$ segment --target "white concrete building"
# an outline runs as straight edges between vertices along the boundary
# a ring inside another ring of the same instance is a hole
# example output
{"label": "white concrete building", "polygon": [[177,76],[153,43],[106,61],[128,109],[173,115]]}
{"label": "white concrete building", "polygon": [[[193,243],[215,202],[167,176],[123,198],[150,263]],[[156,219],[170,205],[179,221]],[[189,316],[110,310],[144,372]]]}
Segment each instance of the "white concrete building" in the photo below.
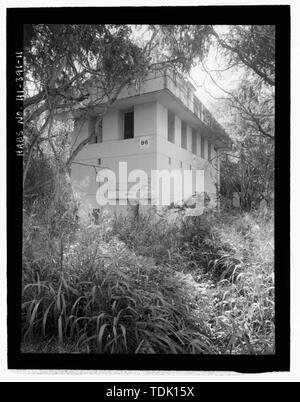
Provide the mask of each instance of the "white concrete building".
{"label": "white concrete building", "polygon": [[[97,130],[97,139],[84,147],[73,162],[71,173],[74,185],[84,202],[91,208],[99,208],[96,199],[96,194],[100,184],[96,180],[97,173],[106,168],[110,169],[118,175],[119,162],[127,162],[128,174],[135,169],[143,169],[151,178],[151,170],[173,169],[186,170],[204,169],[204,191],[209,195],[211,205],[216,206],[217,187],[219,183],[219,155],[221,150],[229,147],[231,142],[223,128],[218,124],[210,113],[194,94],[196,88],[171,70],[150,75],[138,88],[130,87],[123,90],[111,109],[104,115],[101,128]],[[79,120],[75,120],[73,137],[74,145],[78,144],[85,138],[95,132],[96,113],[83,123]],[[128,197],[117,190],[116,210],[126,212],[127,208],[122,199]],[[97,96],[97,89],[92,86],[88,89],[92,99]],[[123,178],[117,180],[117,188],[120,190],[126,186]],[[153,195],[149,192],[147,196],[150,205]],[[198,185],[194,183],[191,192],[195,193]]]}

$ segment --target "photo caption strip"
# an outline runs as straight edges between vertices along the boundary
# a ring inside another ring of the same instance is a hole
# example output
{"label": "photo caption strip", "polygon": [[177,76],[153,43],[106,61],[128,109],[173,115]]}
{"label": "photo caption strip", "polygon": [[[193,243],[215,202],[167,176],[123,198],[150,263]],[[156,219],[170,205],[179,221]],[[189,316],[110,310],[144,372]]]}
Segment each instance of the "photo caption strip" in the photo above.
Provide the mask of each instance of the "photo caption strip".
{"label": "photo caption strip", "polygon": [[23,147],[24,143],[23,132],[23,126],[24,122],[23,117],[23,103],[24,99],[23,76],[24,72],[23,65],[23,51],[16,51],[15,54],[15,94],[16,106],[15,117],[17,125],[16,136],[16,155],[23,157]]}
{"label": "photo caption strip", "polygon": [[121,383],[117,383],[115,384],[108,384],[104,386],[102,392],[103,392],[102,396],[107,400],[115,400],[119,399],[125,400],[148,400],[153,398],[156,399],[161,397],[174,398],[185,398],[190,399],[199,397],[197,387],[195,384],[186,384],[183,386],[177,384],[179,383],[173,384],[160,383],[159,385],[155,386],[144,383],[136,384],[138,383],[128,383],[125,385]]}

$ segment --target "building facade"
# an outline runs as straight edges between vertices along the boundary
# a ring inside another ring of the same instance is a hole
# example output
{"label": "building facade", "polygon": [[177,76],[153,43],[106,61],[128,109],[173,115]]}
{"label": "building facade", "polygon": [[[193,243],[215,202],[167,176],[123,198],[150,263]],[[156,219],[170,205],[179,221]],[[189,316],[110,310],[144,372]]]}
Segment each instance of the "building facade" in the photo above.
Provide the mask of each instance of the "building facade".
{"label": "building facade", "polygon": [[[96,135],[92,141],[82,149],[73,162],[71,172],[74,187],[84,204],[91,208],[99,208],[96,195],[100,185],[99,176],[108,169],[114,172],[117,178],[117,190],[115,210],[127,214],[128,208],[123,200],[127,198],[125,188],[129,189],[126,183],[126,176],[136,169],[143,170],[148,176],[148,184],[153,170],[166,170],[170,172],[177,170],[204,170],[204,191],[208,196],[212,207],[217,206],[217,191],[219,184],[219,160],[220,152],[230,146],[230,140],[226,132],[216,121],[210,113],[194,94],[195,88],[187,81],[174,72],[169,70],[150,75],[138,88],[132,86],[122,90],[117,100],[105,115],[100,126],[96,125],[97,111],[84,121],[80,119],[75,120],[73,136],[73,147],[89,136]],[[91,99],[98,97],[97,88],[91,86],[89,90]],[[127,172],[119,172],[120,162],[126,162]],[[154,194],[149,191],[143,198],[148,198],[149,204],[153,201]],[[193,186],[190,191],[193,196],[197,191],[197,183],[193,182]]]}

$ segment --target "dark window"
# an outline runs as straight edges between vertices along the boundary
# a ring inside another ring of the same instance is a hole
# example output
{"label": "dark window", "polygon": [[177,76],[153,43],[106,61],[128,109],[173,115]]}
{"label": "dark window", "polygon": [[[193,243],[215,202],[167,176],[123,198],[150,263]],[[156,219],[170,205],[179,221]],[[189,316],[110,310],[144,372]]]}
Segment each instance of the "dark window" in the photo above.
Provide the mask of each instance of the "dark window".
{"label": "dark window", "polygon": [[205,144],[204,139],[205,138],[201,137],[201,158],[204,159],[205,157],[205,148],[204,150]]}
{"label": "dark window", "polygon": [[208,160],[211,160],[211,144],[212,143],[208,142]]}
{"label": "dark window", "polygon": [[95,125],[96,137],[96,141],[97,143],[101,143],[103,141],[102,134],[102,121],[101,121],[97,124],[99,125]]}
{"label": "dark window", "polygon": [[182,121],[181,130],[181,147],[185,149],[187,149],[187,128],[185,123],[183,122]]}
{"label": "dark window", "polygon": [[199,117],[202,122],[203,120],[203,107],[201,103],[199,105]]}
{"label": "dark window", "polygon": [[89,135],[91,138],[90,143],[96,143],[95,130],[96,120],[96,116],[90,116],[88,122],[88,129]]}
{"label": "dark window", "polygon": [[192,153],[196,155],[197,153],[197,134],[195,130],[193,128],[192,133]]}
{"label": "dark window", "polygon": [[196,96],[194,95],[193,101],[194,111],[194,115],[195,113],[197,117],[198,115],[198,105]]}
{"label": "dark window", "polygon": [[168,141],[172,142],[173,144],[175,141],[175,115],[170,112],[168,112]]}
{"label": "dark window", "polygon": [[91,138],[91,139],[90,143],[94,143],[93,144],[102,142],[102,121],[99,122],[97,126],[97,116],[90,116],[88,121],[88,125],[89,135]]}
{"label": "dark window", "polygon": [[171,165],[171,157],[169,157],[169,165]]}
{"label": "dark window", "polygon": [[175,71],[173,71],[173,81],[175,86],[177,86],[177,75]]}
{"label": "dark window", "polygon": [[217,168],[218,166],[218,156],[217,149],[216,147],[212,148],[214,149],[214,155],[213,162],[215,167]]}
{"label": "dark window", "polygon": [[124,115],[124,139],[129,139],[134,138],[134,112],[132,111],[128,112],[125,112]]}
{"label": "dark window", "polygon": [[187,86],[186,91],[187,99],[189,99],[190,95],[190,90]]}

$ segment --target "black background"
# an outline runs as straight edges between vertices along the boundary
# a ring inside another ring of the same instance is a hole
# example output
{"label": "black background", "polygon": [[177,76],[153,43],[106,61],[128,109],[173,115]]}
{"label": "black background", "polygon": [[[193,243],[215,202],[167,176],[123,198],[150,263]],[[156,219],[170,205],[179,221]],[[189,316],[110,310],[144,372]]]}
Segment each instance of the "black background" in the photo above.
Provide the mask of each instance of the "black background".
{"label": "black background", "polygon": [[[7,8],[7,221],[8,261],[7,265],[8,295],[7,306],[8,310],[8,369],[89,369],[142,370],[209,370],[218,371],[222,370],[244,372],[288,371],[290,362],[290,274],[289,225],[290,211],[289,200],[290,190],[289,186],[290,168],[290,6],[216,6],[180,7],[160,7],[48,8]],[[222,24],[230,25],[237,24],[276,25],[276,104],[275,201],[275,311],[276,351],[275,355],[218,355],[119,355],[41,354],[20,354],[21,336],[20,325],[21,309],[22,197],[22,158],[16,155],[16,131],[20,131],[20,125],[16,124],[15,113],[20,104],[15,101],[16,84],[15,79],[15,51],[23,51],[23,26],[27,23],[59,23],[64,24],[73,23],[96,24],[112,23],[117,24]]]}

